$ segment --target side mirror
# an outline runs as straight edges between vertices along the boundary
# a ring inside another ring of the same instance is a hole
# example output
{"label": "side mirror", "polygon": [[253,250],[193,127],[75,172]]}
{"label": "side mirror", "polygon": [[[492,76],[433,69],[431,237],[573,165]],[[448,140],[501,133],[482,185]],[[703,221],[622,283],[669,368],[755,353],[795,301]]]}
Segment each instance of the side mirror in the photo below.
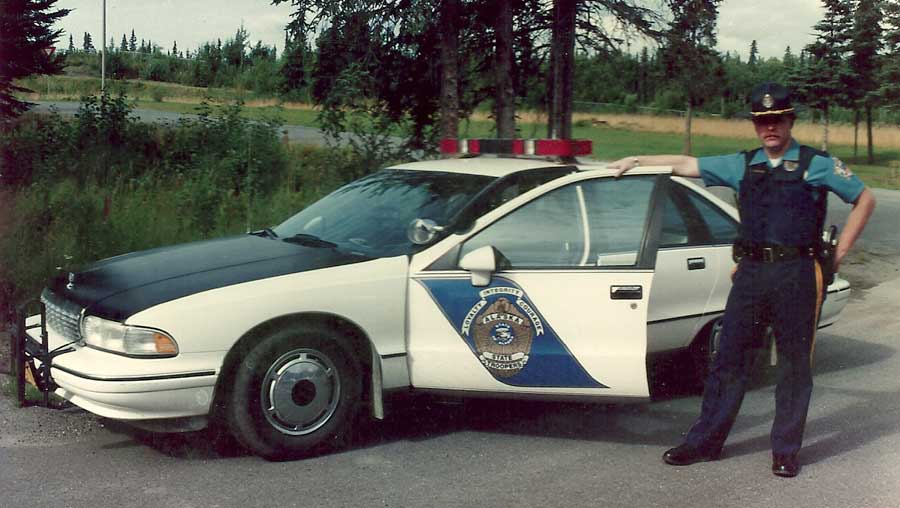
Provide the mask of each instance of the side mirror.
{"label": "side mirror", "polygon": [[439,226],[434,220],[417,218],[410,223],[407,229],[407,237],[414,245],[423,245],[427,244],[433,240],[437,234],[446,229],[442,226]]}
{"label": "side mirror", "polygon": [[492,275],[497,269],[498,251],[492,246],[488,245],[477,249],[468,253],[461,258],[459,265],[461,269],[471,272],[471,277],[472,285],[478,287],[486,286],[490,283]]}

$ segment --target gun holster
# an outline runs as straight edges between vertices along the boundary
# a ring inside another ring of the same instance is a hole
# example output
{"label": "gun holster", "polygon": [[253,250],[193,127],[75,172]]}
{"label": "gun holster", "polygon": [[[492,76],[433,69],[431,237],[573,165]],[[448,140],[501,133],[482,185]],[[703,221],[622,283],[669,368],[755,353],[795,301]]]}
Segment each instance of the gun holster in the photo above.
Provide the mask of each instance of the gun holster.
{"label": "gun holster", "polygon": [[834,263],[836,254],[837,240],[837,227],[831,224],[823,233],[817,257],[820,263],[823,277],[823,285],[826,287],[833,282],[836,274],[834,268]]}

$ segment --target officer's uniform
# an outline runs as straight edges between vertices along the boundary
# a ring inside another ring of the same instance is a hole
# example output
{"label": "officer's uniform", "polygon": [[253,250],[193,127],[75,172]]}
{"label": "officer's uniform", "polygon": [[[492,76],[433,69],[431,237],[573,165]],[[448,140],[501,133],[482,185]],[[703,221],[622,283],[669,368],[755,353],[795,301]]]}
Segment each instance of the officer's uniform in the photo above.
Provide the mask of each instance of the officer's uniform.
{"label": "officer's uniform", "polygon": [[771,434],[773,454],[794,455],[800,448],[812,387],[810,360],[823,289],[821,271],[814,257],[824,225],[827,191],[833,191],[846,202],[853,203],[864,189],[862,181],[850,172],[842,162],[824,152],[801,146],[793,140],[782,159],[773,166],[762,147],[753,151],[698,159],[701,176],[707,185],[725,185],[737,190],[741,218],[740,237],[734,248],[741,258],[725,310],[719,348],[706,383],[700,417],[688,434],[685,443],[715,456],[721,448],[737,415],[748,381],[747,352],[769,325],[774,331],[778,354],[778,380],[776,390],[776,413]]}

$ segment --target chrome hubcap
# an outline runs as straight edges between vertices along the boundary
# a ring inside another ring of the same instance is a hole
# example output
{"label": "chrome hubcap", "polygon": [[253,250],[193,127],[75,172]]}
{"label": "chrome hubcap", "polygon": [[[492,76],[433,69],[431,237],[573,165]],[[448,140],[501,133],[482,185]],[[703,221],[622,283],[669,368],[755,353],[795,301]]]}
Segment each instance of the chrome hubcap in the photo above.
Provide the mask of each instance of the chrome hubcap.
{"label": "chrome hubcap", "polygon": [[334,364],[326,355],[319,351],[311,349],[296,349],[281,356],[266,372],[261,388],[261,401],[266,419],[276,430],[289,435],[305,435],[318,429],[332,417],[337,407],[340,394],[340,381]]}

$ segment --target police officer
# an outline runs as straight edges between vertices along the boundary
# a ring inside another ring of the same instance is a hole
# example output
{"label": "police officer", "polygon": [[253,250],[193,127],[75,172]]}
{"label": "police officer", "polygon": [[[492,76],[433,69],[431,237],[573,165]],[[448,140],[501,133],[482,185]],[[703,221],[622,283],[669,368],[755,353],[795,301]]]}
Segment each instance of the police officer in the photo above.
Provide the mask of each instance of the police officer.
{"label": "police officer", "polygon": [[822,269],[817,254],[824,223],[828,190],[854,205],[839,240],[831,268],[834,272],[862,231],[876,204],[871,191],[838,159],[826,153],[797,143],[790,134],[796,116],[788,89],[776,83],[762,83],[751,92],[751,119],[762,146],[754,150],[728,155],[697,158],[675,155],[626,157],[607,166],[621,174],[637,166],[669,165],[677,176],[701,177],[707,186],[724,185],[738,191],[738,206],[741,218],[740,233],[734,247],[738,264],[722,321],[720,345],[706,381],[700,415],[681,445],[664,452],[663,461],[674,466],[718,459],[741,404],[748,381],[748,363],[744,360],[755,338],[771,325],[779,358],[775,416],[771,432],[772,472],[780,477],[795,477],[801,468],[798,459],[812,389],[811,358],[823,288]]}

